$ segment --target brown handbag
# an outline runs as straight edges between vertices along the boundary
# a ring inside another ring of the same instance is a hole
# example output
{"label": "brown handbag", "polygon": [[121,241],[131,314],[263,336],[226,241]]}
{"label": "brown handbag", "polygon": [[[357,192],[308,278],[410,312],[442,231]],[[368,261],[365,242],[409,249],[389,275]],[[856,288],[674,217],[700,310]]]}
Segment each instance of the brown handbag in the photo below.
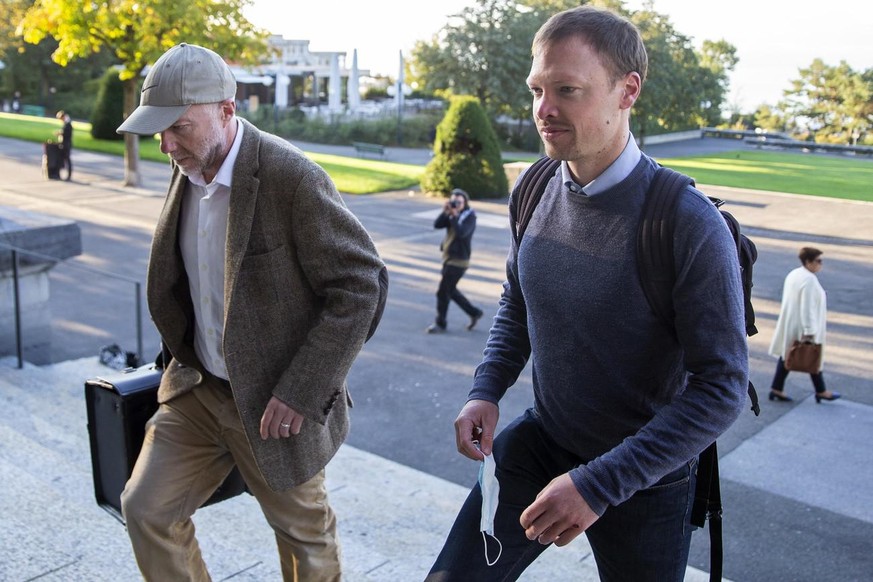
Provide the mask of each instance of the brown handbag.
{"label": "brown handbag", "polygon": [[809,342],[803,342],[795,340],[790,348],[785,361],[785,368],[790,371],[795,371],[816,374],[821,370],[822,350],[822,345]]}

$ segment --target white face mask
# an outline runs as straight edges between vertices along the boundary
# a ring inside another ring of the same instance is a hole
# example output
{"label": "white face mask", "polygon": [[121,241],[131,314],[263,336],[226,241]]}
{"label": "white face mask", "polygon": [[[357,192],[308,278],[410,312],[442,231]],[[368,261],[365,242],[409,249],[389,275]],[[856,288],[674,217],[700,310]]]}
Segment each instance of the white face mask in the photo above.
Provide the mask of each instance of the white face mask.
{"label": "white face mask", "polygon": [[[502,551],[502,544],[494,535],[494,520],[498,506],[499,492],[499,484],[495,474],[496,464],[492,455],[485,455],[479,470],[478,480],[482,495],[482,504],[480,526],[485,547],[485,558],[488,566],[492,566],[498,561]],[[497,542],[499,550],[497,556],[493,561],[489,561],[488,554],[488,544],[486,535],[490,536]]]}

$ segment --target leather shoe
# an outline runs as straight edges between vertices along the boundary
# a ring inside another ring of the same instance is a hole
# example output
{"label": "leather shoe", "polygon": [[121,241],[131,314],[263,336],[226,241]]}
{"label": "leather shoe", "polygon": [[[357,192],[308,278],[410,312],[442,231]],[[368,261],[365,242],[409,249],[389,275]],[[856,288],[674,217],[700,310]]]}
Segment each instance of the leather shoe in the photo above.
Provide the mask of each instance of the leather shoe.
{"label": "leather shoe", "polygon": [[483,315],[483,312],[479,312],[478,314],[471,317],[469,323],[466,328],[469,331],[473,330],[476,325]]}
{"label": "leather shoe", "polygon": [[838,392],[832,392],[828,395],[821,393],[816,393],[815,396],[816,404],[821,403],[822,400],[831,401],[837,400],[837,399],[841,398],[841,394]]}
{"label": "leather shoe", "polygon": [[431,334],[441,334],[446,332],[446,327],[440,326],[436,324],[432,324],[426,328],[426,333]]}
{"label": "leather shoe", "polygon": [[771,390],[768,397],[770,401],[775,401],[790,402],[794,399],[782,392],[778,392],[774,390]]}

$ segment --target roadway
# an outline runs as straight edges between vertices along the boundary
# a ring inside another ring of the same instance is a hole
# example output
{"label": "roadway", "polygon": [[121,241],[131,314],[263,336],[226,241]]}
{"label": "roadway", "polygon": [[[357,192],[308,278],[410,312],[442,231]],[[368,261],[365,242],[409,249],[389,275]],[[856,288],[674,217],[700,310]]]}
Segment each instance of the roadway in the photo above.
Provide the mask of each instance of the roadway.
{"label": "roadway", "polygon": [[[868,580],[873,569],[873,489],[868,486],[873,473],[869,444],[873,435],[873,292],[873,204],[703,185],[706,192],[724,199],[759,247],[753,296],[761,332],[750,339],[752,379],[763,396],[761,417],[746,413],[720,441],[725,519],[725,577],[744,581],[799,580],[833,581]],[[476,331],[464,331],[465,318],[457,308],[450,309],[449,333],[435,336],[423,333],[433,316],[434,294],[439,278],[439,233],[430,226],[442,202],[413,190],[344,198],[369,231],[391,272],[391,287],[384,320],[375,337],[366,345],[348,380],[355,401],[350,446],[466,487],[476,480],[476,466],[455,454],[452,422],[465,398],[472,372],[479,359],[500,290],[508,238],[505,201],[474,201],[480,224],[475,237],[473,264],[460,287],[487,312]],[[73,261],[143,281],[153,226],[163,201],[167,165],[144,162],[144,187],[121,188],[122,160],[76,150],[74,183],[44,181],[39,172],[40,146],[0,138],[0,204],[77,220],[82,229],[84,254]],[[782,279],[796,264],[796,250],[806,243],[823,249],[826,269],[819,275],[829,300],[829,340],[825,374],[829,387],[845,394],[841,401],[815,406],[808,379],[792,374],[786,389],[797,399],[788,405],[765,400],[774,362],[766,353],[779,307]],[[135,346],[131,285],[61,264],[52,274],[53,360],[59,362],[96,355],[101,345],[116,343],[129,350]],[[501,404],[503,424],[530,405],[530,378],[527,372]],[[725,140],[706,139],[648,149],[656,157],[726,147]],[[708,541],[705,532],[695,534],[690,565],[708,569]],[[425,164],[430,152],[388,148],[388,160]],[[157,353],[157,333],[145,324],[144,353]],[[307,151],[345,152],[303,143]]]}

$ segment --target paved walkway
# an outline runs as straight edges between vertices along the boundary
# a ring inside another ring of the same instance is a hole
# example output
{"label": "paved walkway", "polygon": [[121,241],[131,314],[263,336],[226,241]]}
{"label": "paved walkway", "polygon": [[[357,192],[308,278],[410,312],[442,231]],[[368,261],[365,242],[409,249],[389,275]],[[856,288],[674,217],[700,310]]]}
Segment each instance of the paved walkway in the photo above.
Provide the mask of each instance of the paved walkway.
{"label": "paved walkway", "polygon": [[[765,354],[778,306],[778,290],[802,240],[824,248],[830,316],[828,379],[846,398],[835,403],[815,405],[804,379],[791,377],[790,391],[799,398],[792,406],[765,403],[761,419],[745,414],[720,442],[725,508],[726,575],[735,580],[869,581],[873,565],[873,488],[868,486],[873,476],[873,357],[873,205],[723,188],[706,190],[730,201],[731,209],[757,241],[762,255],[756,268],[756,304],[763,333],[751,339],[753,376],[764,396],[773,361]],[[348,581],[421,581],[476,473],[468,462],[457,471],[439,456],[428,416],[439,420],[433,434],[447,433],[462,395],[448,396],[445,411],[437,394],[445,383],[462,383],[470,368],[445,364],[480,354],[485,332],[433,339],[420,332],[430,315],[433,280],[419,274],[420,253],[433,254],[433,233],[408,234],[426,227],[440,203],[404,192],[347,199],[373,235],[392,272],[392,295],[384,324],[356,365],[355,394],[359,394],[351,438],[328,468],[330,496],[337,509]],[[12,359],[0,360],[0,476],[5,488],[0,500],[0,581],[132,580],[139,579],[123,527],[94,503],[82,384],[87,378],[114,374],[90,356],[19,370]],[[39,174],[39,147],[0,138],[0,204],[73,218],[85,224],[86,256],[91,263],[117,261],[141,278],[150,233],[163,199],[167,166],[144,162],[144,188],[122,189],[119,161],[97,154],[75,151],[76,183],[46,182]],[[199,511],[194,521],[214,580],[280,580],[273,539],[253,499],[245,495]],[[490,297],[500,278],[505,207],[498,202],[477,204],[483,225],[476,241],[483,266],[471,270],[470,283],[477,297]],[[597,580],[588,545],[582,537],[565,549],[550,549],[523,580]],[[697,533],[687,580],[705,580],[706,533]],[[64,299],[84,311],[98,309],[102,300],[90,281],[79,281],[79,296]],[[389,159],[412,161],[423,154],[388,150]],[[373,390],[366,385],[371,378],[386,378]],[[426,293],[428,306],[421,310],[421,294]],[[386,361],[405,363],[387,370]]]}

